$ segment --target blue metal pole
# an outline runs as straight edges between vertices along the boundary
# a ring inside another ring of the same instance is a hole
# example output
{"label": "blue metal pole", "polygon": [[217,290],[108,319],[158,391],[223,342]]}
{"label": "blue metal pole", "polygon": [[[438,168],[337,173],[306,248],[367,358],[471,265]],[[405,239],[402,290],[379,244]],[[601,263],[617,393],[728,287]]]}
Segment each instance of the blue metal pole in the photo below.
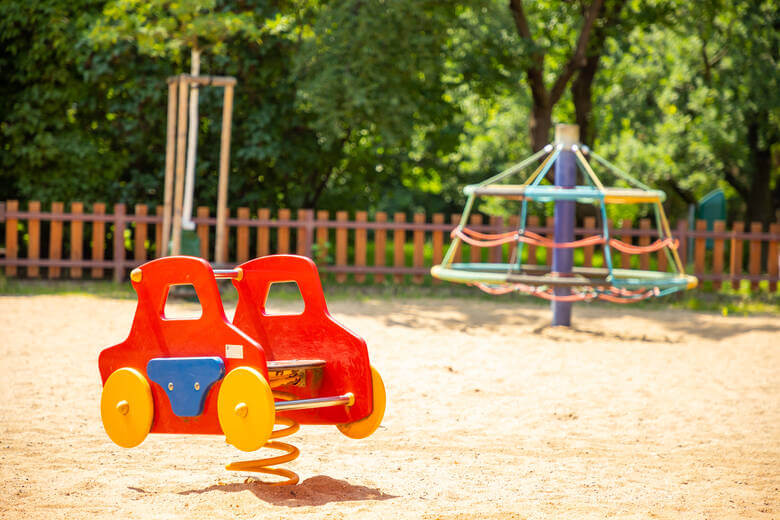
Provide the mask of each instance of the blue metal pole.
{"label": "blue metal pole", "polygon": [[[566,147],[560,153],[555,164],[554,185],[561,188],[570,188],[576,186],[577,165],[576,154],[569,148],[579,140],[579,129],[574,125],[560,125],[556,129],[556,143],[562,144]],[[556,243],[570,242],[574,240],[575,215],[576,201],[556,201],[554,209],[554,239]],[[573,262],[573,248],[558,248],[553,250],[552,271],[564,276],[572,272]],[[570,326],[572,302],[552,301],[551,305],[552,309],[552,326]],[[553,292],[557,296],[564,296],[572,294],[570,288],[562,287],[556,287]]]}

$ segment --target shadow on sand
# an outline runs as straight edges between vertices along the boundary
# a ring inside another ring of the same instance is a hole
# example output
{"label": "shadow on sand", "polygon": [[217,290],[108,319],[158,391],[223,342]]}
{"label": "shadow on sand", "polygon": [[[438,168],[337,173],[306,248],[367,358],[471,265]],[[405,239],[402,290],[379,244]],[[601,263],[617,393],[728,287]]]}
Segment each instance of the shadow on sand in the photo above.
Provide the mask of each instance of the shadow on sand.
{"label": "shadow on sand", "polygon": [[212,485],[206,488],[179,492],[180,495],[199,494],[215,491],[232,493],[246,491],[250,491],[259,499],[271,504],[290,507],[319,506],[334,502],[340,502],[374,500],[388,500],[398,497],[386,494],[377,489],[352,484],[348,482],[321,475],[309,478],[294,486],[270,486],[255,478],[249,476],[243,483],[223,484]]}

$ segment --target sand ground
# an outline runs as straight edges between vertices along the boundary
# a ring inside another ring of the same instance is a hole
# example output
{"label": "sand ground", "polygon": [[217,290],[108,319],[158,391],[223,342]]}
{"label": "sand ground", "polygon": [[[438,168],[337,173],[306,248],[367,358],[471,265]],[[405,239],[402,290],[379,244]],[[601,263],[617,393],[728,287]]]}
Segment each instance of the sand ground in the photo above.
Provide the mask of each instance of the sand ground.
{"label": "sand ground", "polygon": [[247,475],[224,471],[224,463],[248,458],[218,437],[151,435],[137,448],[124,450],[109,442],[99,419],[100,382],[96,361],[100,349],[126,338],[136,302],[84,296],[0,297],[0,518],[134,518],[274,518],[420,518],[424,519],[519,518],[780,518],[780,319],[776,317],[724,317],[702,313],[577,306],[573,330],[550,329],[548,309],[497,299],[493,301],[393,299],[330,303],[334,316],[367,339],[372,362],[384,376],[389,402],[383,426],[370,438],[354,442],[332,427],[304,427],[291,439],[303,452],[289,467],[302,476],[296,487],[266,487]]}

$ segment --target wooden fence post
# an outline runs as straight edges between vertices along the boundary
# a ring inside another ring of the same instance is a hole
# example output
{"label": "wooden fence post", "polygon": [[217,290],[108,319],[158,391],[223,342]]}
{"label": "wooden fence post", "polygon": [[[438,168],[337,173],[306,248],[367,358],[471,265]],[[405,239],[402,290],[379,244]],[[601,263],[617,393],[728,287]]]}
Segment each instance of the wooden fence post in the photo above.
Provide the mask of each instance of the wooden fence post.
{"label": "wooden fence post", "polygon": [[[347,257],[348,239],[347,228],[342,226],[336,227],[336,266],[343,267],[347,267]],[[338,211],[336,214],[336,220],[343,225],[348,219],[348,211]],[[343,284],[347,277],[346,273],[340,272],[336,274],[336,281]]]}
{"label": "wooden fence post", "polygon": [[[196,230],[200,245],[200,256],[208,262],[210,250],[210,244],[209,223],[198,223]],[[196,210],[197,219],[208,219],[210,216],[210,208],[206,206],[199,206]]]}
{"label": "wooden fence post", "polygon": [[744,222],[734,222],[732,226],[732,233],[730,257],[730,272],[732,289],[736,290],[739,289],[741,277],[742,277],[742,258],[743,254],[742,247],[742,240],[738,239],[739,234],[744,232]]}
{"label": "wooden fence post", "polygon": [[[259,225],[257,229],[256,238],[257,238],[256,251],[257,257],[267,256],[270,252],[270,228],[266,225]],[[257,211],[258,220],[265,221],[270,221],[270,209],[262,208]]]}
{"label": "wooden fence post", "polygon": [[[384,267],[386,263],[386,229],[376,229],[374,233],[375,250],[374,255],[374,265],[377,267]],[[384,212],[377,212],[375,215],[375,222],[379,223],[383,223],[387,222],[387,214]],[[381,273],[376,273],[374,277],[375,283],[384,283],[385,279],[385,275]]]}
{"label": "wooden fence post", "polygon": [[[645,270],[649,270],[650,253],[642,253],[639,258],[640,264],[640,269]],[[639,246],[646,247],[650,245],[651,239],[650,235],[640,235],[638,242]],[[645,231],[650,231],[651,227],[651,223],[650,219],[644,218],[639,221],[640,226],[640,230]]]}
{"label": "wooden fence post", "polygon": [[[415,229],[413,233],[413,266],[416,268],[420,268],[424,266],[424,261],[425,231],[420,229]],[[426,215],[423,213],[415,213],[413,216],[413,220],[415,224],[425,224],[426,220]],[[419,284],[423,282],[424,276],[420,274],[415,274],[413,277],[413,282]]]}
{"label": "wooden fence post", "polygon": [[[14,217],[10,218],[6,217],[5,227],[6,233],[6,248],[5,255],[7,259],[17,259],[18,255],[18,219]],[[19,204],[17,200],[8,200],[6,204],[6,213],[18,212]],[[18,267],[10,265],[5,267],[5,274],[8,276],[16,276]]]}
{"label": "wooden fence post", "polygon": [[[236,263],[243,263],[249,260],[249,227],[244,224],[237,225],[236,244]],[[247,207],[240,207],[237,211],[237,218],[243,220],[248,220],[250,217],[250,209]]]}
{"label": "wooden fence post", "polygon": [[[518,243],[517,241],[514,241],[510,243],[509,242],[507,250],[510,264],[513,260],[516,265],[517,261],[516,255]],[[507,224],[510,229],[516,232],[519,232],[520,220],[520,215],[513,215],[508,218],[508,222]]]}
{"label": "wooden fence post", "polygon": [[[101,261],[105,259],[105,221],[101,221],[92,222],[92,260]],[[97,216],[101,216],[105,214],[106,207],[105,203],[93,203],[93,214]],[[103,267],[93,267],[90,274],[94,278],[102,278],[104,273]]]}
{"label": "wooden fence post", "polygon": [[[551,268],[553,256],[554,248],[544,248],[546,257],[545,260],[547,267]],[[550,229],[554,230],[554,215],[550,215],[545,217],[545,226],[550,228]],[[555,239],[554,238],[554,231],[545,234],[545,237],[551,240]]]}
{"label": "wooden fence post", "polygon": [[[404,248],[405,244],[405,229],[396,228],[393,233],[394,251],[394,267],[399,268],[405,267],[405,252]],[[396,212],[394,215],[394,222],[397,224],[401,224],[405,223],[406,219],[405,213],[401,212]],[[402,283],[405,275],[399,274],[394,275],[395,283]]]}
{"label": "wooden fence post", "polygon": [[[760,239],[751,239],[749,249],[749,273],[752,277],[756,277],[760,275],[761,254],[762,247]],[[761,222],[751,222],[750,231],[752,233],[760,234],[763,230],[763,226]],[[758,290],[759,286],[759,281],[755,279],[750,281],[750,286],[752,291]]]}
{"label": "wooden fence post", "polygon": [[[144,263],[147,259],[146,243],[147,233],[147,222],[137,221],[135,222],[134,237],[134,260],[139,263]],[[134,208],[134,214],[141,217],[145,217],[148,213],[148,207],[144,204],[136,204]]]}
{"label": "wooden fence post", "polygon": [[[451,258],[453,263],[461,263],[463,258],[463,251],[464,249],[463,242],[460,242],[456,249],[453,253]],[[459,223],[461,216],[460,214],[451,214],[450,218],[451,226],[456,227]],[[450,236],[450,247],[454,240]]]}
{"label": "wooden fence post", "polygon": [[[476,246],[470,245],[469,248],[470,250],[469,259],[471,263],[478,263],[482,261],[482,248]],[[472,214],[470,218],[470,225],[473,227],[481,226],[483,219],[482,215],[478,214]]]}
{"label": "wooden fence post", "polygon": [[[222,241],[222,256],[224,259],[225,263],[230,264],[231,260],[229,256],[230,236],[231,233],[230,226],[227,221],[231,218],[231,211],[229,207],[225,207],[223,210],[224,216],[223,236]],[[218,227],[215,231],[215,250],[216,248],[216,235],[219,229]],[[216,259],[216,254],[215,257],[215,263],[219,264]]]}
{"label": "wooden fence post", "polygon": [[162,257],[163,251],[163,233],[164,205],[157,205],[155,209],[155,214],[158,220],[155,225],[155,242],[154,244],[155,258],[159,258]]}
{"label": "wooden fence post", "polygon": [[296,250],[298,255],[312,257],[313,231],[314,210],[310,209],[299,209],[297,214],[298,220],[301,224],[298,227],[296,233]]}
{"label": "wooden fence post", "polygon": [[[778,241],[775,239],[771,239],[768,244],[767,265],[767,272],[770,278],[769,287],[769,291],[772,293],[777,291],[778,284],[777,279],[780,266],[780,257],[778,254]],[[774,223],[769,225],[769,231],[775,238],[780,234],[780,223]]]}
{"label": "wooden fence post", "polygon": [[[532,244],[527,244],[527,264],[532,265],[537,265],[538,262],[537,257],[537,246]],[[527,229],[534,232],[537,232],[539,227],[539,218],[537,215],[527,216]]]}
{"label": "wooden fence post", "polygon": [[[28,259],[35,260],[40,259],[40,221],[38,217],[31,217],[28,221],[28,235],[29,239],[28,244]],[[39,267],[36,265],[27,266],[27,273],[28,277],[35,278],[39,276]],[[39,213],[41,209],[41,203],[38,201],[31,201],[28,205],[29,212],[34,213]]]}
{"label": "wooden fence post", "polygon": [[[48,253],[49,260],[53,261],[62,259],[63,225],[63,220],[56,220],[56,215],[62,215],[64,211],[64,202],[52,202],[51,207],[52,218],[50,222],[49,244]],[[61,268],[58,266],[50,265],[48,269],[48,279],[59,278],[61,275]]]}
{"label": "wooden fence post", "polygon": [[[435,230],[432,234],[432,264],[437,265],[441,264],[443,257],[443,231]],[[445,215],[442,213],[435,213],[432,217],[432,223],[439,225],[444,224],[445,220]],[[432,283],[437,284],[441,282],[439,279],[434,278]]]}
{"label": "wooden fence post", "polygon": [[[70,259],[73,261],[81,261],[83,257],[83,221],[79,220],[72,220],[70,223]],[[70,212],[75,216],[79,216],[83,214],[83,203],[79,202],[72,202],[70,205]],[[69,270],[69,276],[72,278],[81,278],[83,272],[81,267],[72,266]]]}
{"label": "wooden fence post", "polygon": [[[715,238],[713,244],[713,274],[719,277],[723,275],[724,261],[724,239],[722,238]],[[726,224],[725,221],[719,220],[713,222],[713,231],[717,233],[724,233]],[[713,288],[719,290],[722,286],[722,280],[713,280]]]}
{"label": "wooden fence post", "polygon": [[[583,264],[584,267],[592,267],[592,262],[594,250],[594,245],[583,246],[583,257],[584,255]],[[587,236],[596,225],[596,220],[594,216],[589,216],[584,218],[584,225],[585,231],[584,235]]]}
{"label": "wooden fence post", "polygon": [[[503,263],[503,258],[504,244],[488,249],[488,256],[489,262],[496,263]],[[504,218],[501,216],[491,216],[489,220],[491,230],[490,233],[503,233],[503,228]]]}
{"label": "wooden fence post", "polygon": [[[632,244],[632,237],[630,233],[632,230],[633,224],[631,220],[627,219],[621,219],[621,229],[622,233],[620,239],[624,242],[630,245]],[[630,269],[631,265],[631,255],[627,253],[621,252],[620,255],[620,268]]]}
{"label": "wooden fence post", "polygon": [[329,210],[318,210],[316,214],[316,219],[319,224],[316,231],[317,255],[317,261],[323,263],[327,263],[328,253],[328,246],[330,230],[325,224],[329,219]]}
{"label": "wooden fence post", "polygon": [[114,272],[113,276],[114,282],[119,283],[124,279],[124,272],[125,250],[124,242],[125,220],[125,206],[122,202],[114,205],[114,243],[113,254]]}
{"label": "wooden fence post", "polygon": [[[694,242],[694,273],[696,276],[705,275],[705,269],[706,238],[697,235]],[[704,220],[698,219],[695,224],[695,228],[697,232],[705,232],[707,229],[707,222]]]}
{"label": "wooden fence post", "polygon": [[678,220],[677,233],[677,238],[679,242],[678,255],[682,264],[683,270],[687,270],[688,252],[688,221],[684,219],[679,221]]}
{"label": "wooden fence post", "polygon": [[[289,222],[281,225],[277,229],[277,253],[282,254],[288,254],[290,249],[290,233]],[[291,217],[291,211],[288,209],[279,209],[278,214],[278,221],[289,221]]]}
{"label": "wooden fence post", "polygon": [[[357,228],[355,231],[355,267],[366,267],[367,242],[367,228]],[[357,211],[356,213],[355,220],[360,223],[364,223],[367,222],[367,211]],[[363,283],[366,279],[365,273],[356,273],[355,278],[356,282]]]}

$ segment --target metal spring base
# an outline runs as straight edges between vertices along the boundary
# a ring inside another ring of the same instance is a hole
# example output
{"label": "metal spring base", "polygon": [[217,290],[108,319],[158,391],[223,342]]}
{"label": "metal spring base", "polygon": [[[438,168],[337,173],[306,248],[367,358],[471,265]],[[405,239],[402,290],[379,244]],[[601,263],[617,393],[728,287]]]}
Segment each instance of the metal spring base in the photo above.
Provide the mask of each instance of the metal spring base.
{"label": "metal spring base", "polygon": [[[293,485],[299,483],[299,476],[293,471],[282,468],[268,467],[293,461],[299,456],[300,452],[298,448],[288,443],[276,441],[269,441],[263,447],[282,451],[286,453],[278,456],[247,461],[234,462],[227,465],[226,469],[232,471],[242,471],[259,473],[283,477],[288,480],[273,482],[261,481],[262,484],[274,486],[287,485]],[[275,431],[271,434],[271,439],[276,439],[292,435],[298,431],[300,427],[299,423],[287,418],[280,417],[276,419],[276,423],[287,427]]]}

